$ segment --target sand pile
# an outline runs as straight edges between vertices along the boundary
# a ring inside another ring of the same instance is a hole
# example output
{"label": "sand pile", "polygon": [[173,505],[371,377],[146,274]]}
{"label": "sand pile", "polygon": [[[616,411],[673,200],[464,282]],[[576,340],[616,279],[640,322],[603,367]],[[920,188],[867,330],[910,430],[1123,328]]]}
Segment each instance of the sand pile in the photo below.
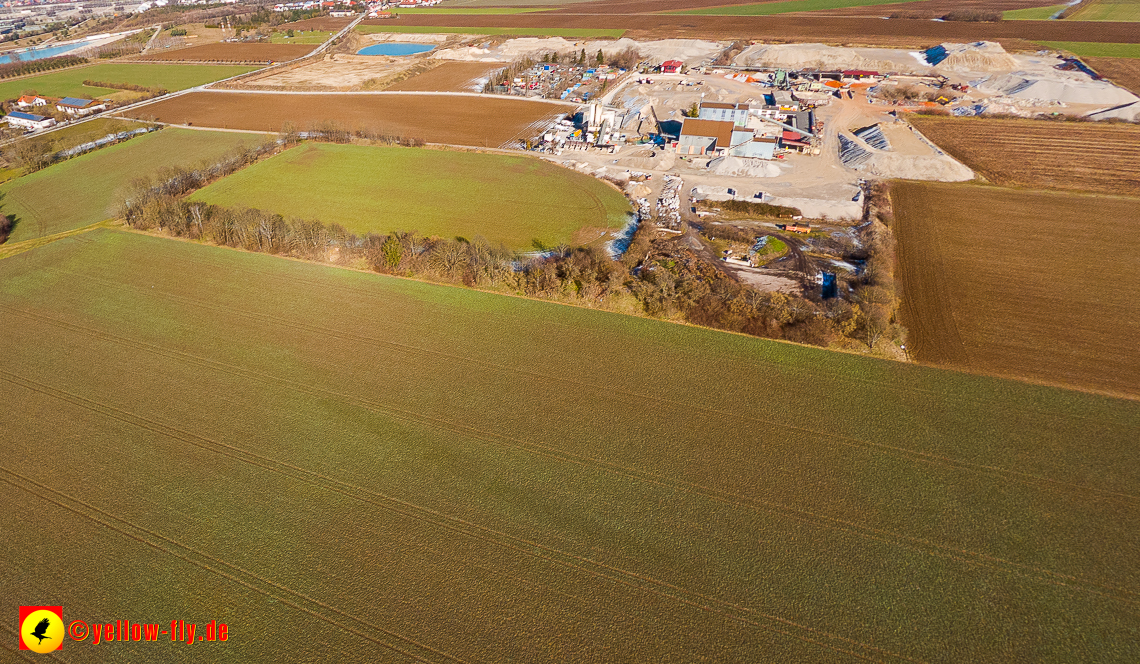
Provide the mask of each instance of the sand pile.
{"label": "sand pile", "polygon": [[927,50],[925,54],[927,61],[941,71],[966,72],[984,72],[1013,71],[1019,68],[1018,62],[1004,50],[999,43],[983,41],[966,44],[945,43]]}
{"label": "sand pile", "polygon": [[834,47],[816,43],[809,44],[791,44],[755,45],[748,48],[735,59],[735,64],[743,66],[766,66],[797,70],[804,68],[813,68],[827,70],[862,69],[887,72],[894,71],[903,71],[909,69],[897,60],[884,57],[883,49],[868,49],[868,55],[864,55],[860,50],[852,48]]}
{"label": "sand pile", "polygon": [[898,178],[929,181],[956,182],[972,180],[975,176],[971,169],[949,157],[929,155],[923,156],[879,152],[873,155],[858,169],[866,173],[885,178]]}
{"label": "sand pile", "polygon": [[1140,102],[1136,102],[1127,104],[1089,114],[1087,117],[1097,120],[1118,119],[1134,122],[1140,122]]}
{"label": "sand pile", "polygon": [[[765,202],[775,205],[798,208],[805,217],[810,219],[857,220],[862,218],[863,210],[863,203],[854,201],[849,198],[842,200],[790,197],[770,196]],[[844,187],[851,192],[849,197],[853,197],[859,190],[856,186]]]}
{"label": "sand pile", "polygon": [[526,57],[537,59],[548,53],[554,52],[564,55],[581,52],[583,48],[591,59],[600,49],[607,57],[631,48],[637,50],[642,57],[656,64],[671,59],[680,60],[688,64],[693,64],[713,58],[726,47],[721,43],[694,39],[672,39],[644,42],[640,42],[626,38],[615,40],[570,41],[559,37],[543,38],[526,38],[510,39],[495,47],[487,49],[470,46],[437,50],[431,57],[439,59],[471,61],[511,61]]}
{"label": "sand pile", "polygon": [[1095,81],[1082,74],[1054,70],[1048,73],[1020,71],[987,78],[977,82],[975,86],[979,92],[1016,99],[1053,101],[1063,103],[1114,106],[1140,101],[1140,97],[1104,81]]}
{"label": "sand pile", "polygon": [[616,160],[615,165],[625,168],[637,170],[653,170],[662,171],[671,169],[674,165],[676,160],[676,153],[665,150],[658,150],[652,158],[645,153],[623,157]]}
{"label": "sand pile", "polygon": [[759,159],[730,156],[716,158],[709,162],[710,171],[714,174],[720,176],[739,177],[762,178],[777,177],[782,174],[782,169],[775,163]]}
{"label": "sand pile", "polygon": [[625,190],[626,194],[632,198],[636,199],[649,197],[652,193],[652,189],[647,185],[631,181],[626,185]]}

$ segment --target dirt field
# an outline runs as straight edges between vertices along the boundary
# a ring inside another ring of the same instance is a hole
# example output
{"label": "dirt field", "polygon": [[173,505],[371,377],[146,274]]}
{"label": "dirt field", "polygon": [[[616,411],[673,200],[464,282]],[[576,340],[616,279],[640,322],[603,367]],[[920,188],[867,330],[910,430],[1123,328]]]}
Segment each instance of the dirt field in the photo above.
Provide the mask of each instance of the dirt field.
{"label": "dirt field", "polygon": [[991,182],[1002,185],[1140,195],[1140,127],[1131,125],[1010,119],[956,118],[915,115],[909,118],[928,138]]}
{"label": "dirt field", "polygon": [[307,60],[292,66],[274,69],[264,74],[257,74],[243,79],[238,87],[270,88],[288,90],[319,90],[346,91],[356,89],[367,82],[381,80],[394,76],[407,69],[418,66],[422,59],[375,56],[359,56],[339,53],[327,55],[316,61]]}
{"label": "dirt field", "polygon": [[337,18],[329,16],[323,16],[315,18],[283,24],[275,27],[275,29],[282,31],[290,29],[307,31],[312,30],[324,30],[338,32],[354,20],[350,18]]}
{"label": "dirt field", "polygon": [[308,45],[254,43],[216,43],[162,52],[151,53],[141,57],[139,61],[156,61],[171,62],[176,61],[199,62],[248,62],[265,63],[287,61],[303,56],[312,51],[316,47]]}
{"label": "dirt field", "polygon": [[208,661],[298,663],[374,664],[511,662],[797,664],[1050,661],[1133,664],[1140,659],[1135,598],[1140,590],[1139,403],[837,353],[651,320],[375,275],[120,231],[102,229],[0,261],[0,334],[5,339],[0,416],[0,608],[8,617],[49,597],[74,619],[184,620],[228,624],[226,643],[65,643],[64,654],[72,662]]}
{"label": "dirt field", "polygon": [[1140,96],[1140,59],[1130,58],[1087,57],[1082,59],[1097,72],[1114,83],[1131,91]]}
{"label": "dirt field", "polygon": [[986,186],[898,182],[892,187],[903,305],[903,323],[909,330],[912,357],[924,363],[1140,398],[1140,303],[1135,296],[1140,287],[1140,274],[1134,260],[1140,253],[1140,199],[1004,189]]}
{"label": "dirt field", "polygon": [[429,142],[481,147],[496,147],[528,132],[528,127],[571,111],[574,106],[552,104],[505,97],[450,97],[434,95],[340,95],[332,97],[315,94],[275,94],[196,92],[135,109],[127,115],[139,119],[156,119],[161,122],[193,126],[277,132],[287,123],[302,131],[332,122],[350,130],[367,128],[384,133],[422,139]]}
{"label": "dirt field", "polygon": [[478,91],[473,80],[485,76],[490,72],[502,68],[499,64],[489,63],[447,62],[426,72],[392,85],[385,89],[393,91]]}

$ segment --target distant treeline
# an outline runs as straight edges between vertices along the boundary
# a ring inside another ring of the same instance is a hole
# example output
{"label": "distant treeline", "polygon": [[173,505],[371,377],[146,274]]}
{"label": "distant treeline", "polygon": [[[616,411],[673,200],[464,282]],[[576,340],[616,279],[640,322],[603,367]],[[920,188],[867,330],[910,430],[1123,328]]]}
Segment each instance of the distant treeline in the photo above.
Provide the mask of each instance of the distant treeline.
{"label": "distant treeline", "polygon": [[13,62],[0,65],[0,79],[44,72],[84,64],[88,62],[87,58],[71,55],[63,55],[38,60]]}

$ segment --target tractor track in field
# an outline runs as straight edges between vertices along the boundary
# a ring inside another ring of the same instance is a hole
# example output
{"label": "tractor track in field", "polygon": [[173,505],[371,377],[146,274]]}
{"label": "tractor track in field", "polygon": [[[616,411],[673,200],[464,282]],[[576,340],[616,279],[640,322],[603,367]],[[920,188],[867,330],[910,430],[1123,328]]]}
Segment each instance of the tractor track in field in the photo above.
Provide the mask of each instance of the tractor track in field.
{"label": "tractor track in field", "polygon": [[[124,410],[0,370],[0,378],[12,384],[169,438],[181,441],[230,458],[438,527],[632,588],[668,599],[751,626],[870,661],[884,661],[845,648],[853,646],[904,661],[917,662],[922,661],[904,655],[706,595],[645,575],[612,566],[535,542],[513,536],[370,490],[297,466],[169,426]],[[99,514],[157,538],[291,595],[398,639],[454,661],[466,661],[390,631],[181,543],[137,525],[1,466],[0,471],[93,510]],[[327,618],[248,582],[132,534],[103,520],[35,492],[18,482],[0,477],[13,485],[137,540],[277,599],[329,622]],[[422,661],[431,661],[379,641],[368,639]],[[843,642],[845,646],[824,642],[820,638]],[[355,629],[344,627],[359,636],[369,638]],[[789,628],[799,630],[801,634],[792,633]]]}
{"label": "tractor track in field", "polygon": [[405,421],[472,437],[485,443],[502,444],[558,461],[622,476],[633,480],[682,491],[737,508],[764,512],[777,517],[792,518],[808,524],[891,545],[909,548],[963,563],[1007,572],[1040,582],[1076,588],[1124,602],[1140,603],[1140,593],[1123,588],[1108,586],[1074,576],[981,553],[850,521],[771,501],[760,500],[649,472],[575,454],[540,444],[413,412],[367,399],[301,384],[284,378],[218,362],[186,353],[170,350],[15,309],[2,308],[53,323],[94,337],[267,384],[284,385],[296,391],[319,397],[333,397],[357,407]]}

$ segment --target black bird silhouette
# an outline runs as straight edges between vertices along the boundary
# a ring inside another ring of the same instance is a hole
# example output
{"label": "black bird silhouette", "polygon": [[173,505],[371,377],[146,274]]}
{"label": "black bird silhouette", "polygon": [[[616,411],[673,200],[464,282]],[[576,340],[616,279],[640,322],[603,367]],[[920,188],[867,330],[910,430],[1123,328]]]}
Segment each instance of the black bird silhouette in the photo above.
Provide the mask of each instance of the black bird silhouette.
{"label": "black bird silhouette", "polygon": [[31,636],[38,638],[40,644],[44,638],[50,638],[45,633],[51,624],[49,618],[43,618],[36,626]]}

